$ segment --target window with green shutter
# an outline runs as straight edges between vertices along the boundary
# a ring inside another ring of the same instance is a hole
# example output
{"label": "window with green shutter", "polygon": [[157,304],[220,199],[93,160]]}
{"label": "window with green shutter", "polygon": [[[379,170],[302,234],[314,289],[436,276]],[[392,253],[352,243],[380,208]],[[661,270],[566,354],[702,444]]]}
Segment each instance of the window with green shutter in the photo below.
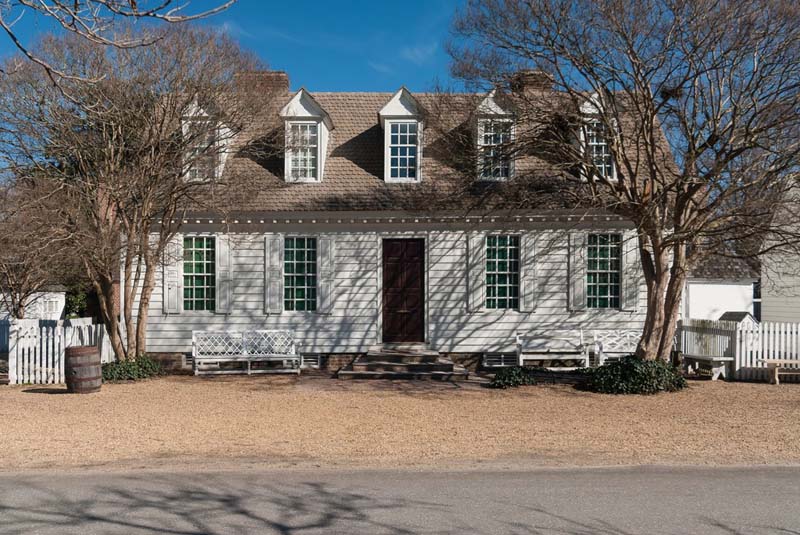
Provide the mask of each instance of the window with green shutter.
{"label": "window with green shutter", "polygon": [[587,307],[603,309],[614,308],[620,308],[620,291],[622,248],[622,236],[618,234],[589,234],[587,252]]}
{"label": "window with green shutter", "polygon": [[315,311],[317,307],[317,239],[312,237],[285,237],[284,242],[284,311]]}
{"label": "window with green shutter", "polygon": [[503,235],[491,235],[486,237],[486,308],[491,309],[519,309],[520,241],[519,236]]}
{"label": "window with green shutter", "polygon": [[216,306],[216,277],[215,268],[216,258],[214,237],[202,237],[192,236],[183,238],[183,275],[184,279],[183,290],[183,310],[188,311],[214,311]]}

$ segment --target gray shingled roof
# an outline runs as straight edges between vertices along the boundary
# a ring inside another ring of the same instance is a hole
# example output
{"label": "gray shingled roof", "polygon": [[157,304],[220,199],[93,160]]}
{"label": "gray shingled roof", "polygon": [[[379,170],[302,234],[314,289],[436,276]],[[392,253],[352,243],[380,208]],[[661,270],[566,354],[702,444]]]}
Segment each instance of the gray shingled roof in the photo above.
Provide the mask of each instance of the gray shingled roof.
{"label": "gray shingled roof", "polygon": [[712,254],[701,258],[690,270],[690,278],[698,279],[719,280],[758,280],[760,277],[760,266],[758,260],[753,258],[746,258],[722,256]]}
{"label": "gray shingled roof", "polygon": [[720,316],[719,321],[730,321],[738,323],[749,317],[753,317],[750,313],[745,311],[728,311]]}
{"label": "gray shingled roof", "polygon": [[[254,122],[242,134],[227,161],[222,187],[217,187],[211,196],[202,200],[203,209],[217,208],[232,212],[410,210],[460,207],[453,205],[468,196],[471,208],[477,206],[488,188],[501,189],[513,187],[508,184],[475,184],[465,190],[463,175],[452,166],[447,157],[460,148],[447,146],[452,141],[449,136],[436,135],[444,129],[424,129],[423,136],[422,180],[420,184],[386,184],[383,179],[384,135],[378,116],[380,109],[393,97],[392,93],[347,92],[337,93],[322,92],[310,93],[329,115],[334,125],[330,136],[323,180],[315,184],[287,183],[283,180],[284,164],[282,151],[283,127],[278,111],[295,93],[288,93],[258,112]],[[536,206],[525,205],[527,209],[567,209],[575,207],[574,196],[566,195],[565,190],[578,187],[559,170],[536,156],[525,156],[515,165],[529,177],[535,177]],[[422,93],[413,95],[428,112],[441,109],[444,101],[452,129],[465,128],[484,95],[474,94],[438,95]],[[505,199],[507,209],[521,202],[513,191],[506,195],[492,195],[492,199]]]}

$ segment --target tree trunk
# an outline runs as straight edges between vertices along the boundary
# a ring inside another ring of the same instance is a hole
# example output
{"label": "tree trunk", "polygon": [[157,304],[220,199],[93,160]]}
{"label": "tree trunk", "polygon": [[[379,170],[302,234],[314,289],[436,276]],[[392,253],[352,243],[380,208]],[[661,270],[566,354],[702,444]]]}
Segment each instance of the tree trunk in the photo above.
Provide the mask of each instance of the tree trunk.
{"label": "tree trunk", "polygon": [[136,343],[139,354],[146,352],[146,334],[149,309],[151,298],[155,285],[155,276],[158,266],[158,262],[154,255],[148,252],[145,261],[145,270],[139,303],[136,327]]}
{"label": "tree trunk", "polygon": [[644,360],[654,360],[659,359],[668,362],[671,355],[679,317],[682,294],[686,278],[686,244],[678,244],[671,249],[672,257],[670,262],[668,250],[662,248],[656,252],[641,249],[647,289],[647,308],[642,337],[637,347],[636,356]]}
{"label": "tree trunk", "polygon": [[672,353],[680,310],[681,300],[687,273],[687,257],[686,252],[687,248],[685,244],[676,244],[672,250],[673,255],[669,282],[664,302],[664,314],[661,341],[658,351],[658,358],[669,362]]}
{"label": "tree trunk", "polygon": [[666,251],[656,246],[649,248],[645,246],[645,241],[640,240],[640,251],[643,261],[644,272],[647,289],[647,307],[642,336],[636,350],[636,356],[644,360],[655,360],[658,356],[665,314],[664,299],[669,283],[669,267]]}
{"label": "tree trunk", "polygon": [[99,275],[95,273],[94,276],[90,276],[93,286],[97,294],[100,307],[101,317],[106,329],[113,350],[118,361],[123,361],[129,359],[127,354],[119,332],[119,321],[117,316],[114,312],[114,307],[115,300],[113,278],[107,275]]}

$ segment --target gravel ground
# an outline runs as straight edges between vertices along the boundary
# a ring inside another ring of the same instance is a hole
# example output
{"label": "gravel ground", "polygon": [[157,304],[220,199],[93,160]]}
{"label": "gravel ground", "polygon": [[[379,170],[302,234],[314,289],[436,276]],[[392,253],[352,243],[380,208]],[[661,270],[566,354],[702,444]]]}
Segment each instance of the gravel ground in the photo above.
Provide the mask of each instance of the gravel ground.
{"label": "gravel ground", "polygon": [[489,390],[471,382],[464,385],[343,381],[319,377],[263,377],[208,378],[170,377],[133,384],[106,384],[98,395],[63,395],[64,387],[0,386],[2,470],[93,467],[103,469],[169,466],[223,466],[228,463],[281,466],[372,467],[433,467],[450,468],[640,464],[800,464],[800,386],[695,381],[685,392],[647,397],[606,396],[578,391],[566,386],[537,386],[504,391]]}

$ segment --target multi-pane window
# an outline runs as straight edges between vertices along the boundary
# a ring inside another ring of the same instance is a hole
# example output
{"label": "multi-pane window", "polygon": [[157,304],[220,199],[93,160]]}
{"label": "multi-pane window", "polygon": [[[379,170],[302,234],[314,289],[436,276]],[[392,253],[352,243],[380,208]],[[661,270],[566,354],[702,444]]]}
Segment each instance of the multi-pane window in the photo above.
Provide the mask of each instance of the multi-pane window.
{"label": "multi-pane window", "polygon": [[614,179],[614,169],[613,160],[608,141],[610,136],[610,132],[607,126],[602,121],[590,121],[586,126],[586,147],[589,159],[593,167],[594,172],[603,178]]}
{"label": "multi-pane window", "polygon": [[290,179],[294,181],[316,181],[318,177],[318,125],[314,123],[290,123],[288,140],[289,144],[289,155],[290,163],[289,167]]}
{"label": "multi-pane window", "polygon": [[490,309],[519,309],[520,243],[520,236],[502,235],[495,235],[486,237],[486,307]]}
{"label": "multi-pane window", "polygon": [[509,179],[511,172],[511,160],[509,152],[509,146],[511,141],[512,123],[508,121],[486,120],[480,122],[479,139],[479,171],[481,179],[494,180]]}
{"label": "multi-pane window", "polygon": [[589,234],[588,239],[587,264],[587,308],[620,308],[620,300],[621,258],[622,250],[620,234]]}
{"label": "multi-pane window", "polygon": [[418,126],[417,122],[394,122],[390,124],[390,177],[394,179],[417,180]]}
{"label": "multi-pane window", "polygon": [[216,289],[215,268],[216,257],[215,252],[215,239],[211,237],[203,237],[194,236],[184,237],[183,246],[183,269],[184,283],[183,308],[187,311],[212,311],[216,309],[215,293]]}
{"label": "multi-pane window", "polygon": [[284,309],[288,311],[315,311],[317,306],[317,239],[312,237],[286,237],[284,241]]}
{"label": "multi-pane window", "polygon": [[187,178],[191,181],[208,181],[217,177],[219,158],[219,153],[217,143],[217,130],[212,123],[205,119],[193,119],[185,121],[184,132],[187,137],[186,163],[188,167],[187,172]]}

